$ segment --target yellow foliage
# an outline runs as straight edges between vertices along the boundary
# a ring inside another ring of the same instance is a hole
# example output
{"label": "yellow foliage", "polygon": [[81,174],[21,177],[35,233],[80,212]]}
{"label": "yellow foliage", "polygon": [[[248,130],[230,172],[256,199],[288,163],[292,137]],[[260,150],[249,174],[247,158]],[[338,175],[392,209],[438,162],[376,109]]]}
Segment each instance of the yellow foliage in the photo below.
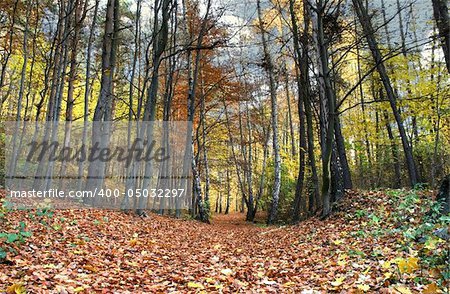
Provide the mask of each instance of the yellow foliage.
{"label": "yellow foliage", "polygon": [[397,263],[400,273],[411,273],[418,269],[419,269],[419,264],[418,266],[419,259],[415,257],[409,257],[411,258],[403,259],[399,259],[397,262]]}
{"label": "yellow foliage", "polygon": [[188,288],[204,289],[204,286],[201,284],[193,282],[188,282]]}
{"label": "yellow foliage", "polygon": [[340,278],[336,278],[336,280],[332,282],[331,283],[332,286],[337,287],[343,284],[343,282],[345,279],[345,277],[338,277]]}
{"label": "yellow foliage", "polygon": [[358,285],[357,288],[365,292],[368,292],[366,291],[370,290],[370,286],[365,284],[361,284],[363,285]]}
{"label": "yellow foliage", "polygon": [[295,282],[287,282],[283,284],[283,287],[287,288],[291,287],[295,285]]}
{"label": "yellow foliage", "polygon": [[431,283],[433,284],[429,284],[425,286],[422,292],[424,294],[430,294],[437,293],[441,293],[442,291],[441,292],[435,283]]}
{"label": "yellow foliage", "polygon": [[395,286],[394,289],[398,292],[402,294],[412,294],[411,290],[406,286],[402,285],[397,285],[399,286]]}
{"label": "yellow foliage", "polygon": [[26,289],[25,288],[22,284],[13,284],[6,289],[6,293],[9,294],[23,294],[27,293]]}

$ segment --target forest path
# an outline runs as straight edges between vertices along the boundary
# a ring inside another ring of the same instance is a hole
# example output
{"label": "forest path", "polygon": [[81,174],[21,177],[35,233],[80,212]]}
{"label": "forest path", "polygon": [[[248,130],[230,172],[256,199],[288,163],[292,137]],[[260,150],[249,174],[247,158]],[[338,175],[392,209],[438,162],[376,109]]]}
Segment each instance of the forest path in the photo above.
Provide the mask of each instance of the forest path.
{"label": "forest path", "polygon": [[246,213],[232,212],[232,213],[226,214],[214,214],[211,221],[211,224],[220,229],[220,228],[231,229],[254,229],[259,227],[253,223],[245,221],[246,215]]}
{"label": "forest path", "polygon": [[[114,211],[92,210],[75,210],[57,211],[49,215],[39,215],[35,212],[19,211],[8,213],[6,221],[0,225],[1,231],[12,231],[23,222],[32,234],[23,244],[8,244],[18,252],[8,256],[14,265],[0,266],[0,292],[4,286],[21,283],[32,293],[73,293],[77,292],[130,293],[165,293],[173,291],[183,293],[204,290],[208,292],[241,292],[258,290],[265,293],[299,293],[300,289],[314,289],[324,292],[337,287],[329,284],[339,277],[345,277],[345,287],[355,288],[361,281],[360,273],[365,272],[365,283],[371,287],[380,284],[377,278],[383,276],[383,269],[379,263],[379,259],[390,259],[398,256],[396,234],[377,239],[369,234],[355,237],[354,231],[371,231],[370,225],[355,216],[354,210],[364,207],[375,207],[384,200],[379,197],[362,197],[350,194],[346,203],[353,213],[338,212],[325,221],[310,219],[295,226],[265,227],[245,222],[245,214],[216,215],[210,225],[191,220],[176,219],[151,214],[147,219]],[[373,252],[382,252],[383,257],[372,257]]]}

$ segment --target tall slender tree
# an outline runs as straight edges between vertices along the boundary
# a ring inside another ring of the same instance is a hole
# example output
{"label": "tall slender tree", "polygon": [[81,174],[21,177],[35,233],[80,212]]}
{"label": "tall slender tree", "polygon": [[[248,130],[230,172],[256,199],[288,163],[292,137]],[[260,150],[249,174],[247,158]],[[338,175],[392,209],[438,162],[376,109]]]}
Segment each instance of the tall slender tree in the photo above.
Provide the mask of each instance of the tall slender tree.
{"label": "tall slender tree", "polygon": [[264,67],[269,79],[269,87],[271,106],[272,139],[274,162],[274,178],[272,195],[271,206],[269,212],[267,223],[272,224],[276,221],[281,183],[281,162],[280,149],[278,139],[278,108],[275,77],[274,74],[274,67],[268,43],[266,30],[264,27],[264,23],[262,13],[260,0],[257,0],[258,25],[261,36],[264,56]]}

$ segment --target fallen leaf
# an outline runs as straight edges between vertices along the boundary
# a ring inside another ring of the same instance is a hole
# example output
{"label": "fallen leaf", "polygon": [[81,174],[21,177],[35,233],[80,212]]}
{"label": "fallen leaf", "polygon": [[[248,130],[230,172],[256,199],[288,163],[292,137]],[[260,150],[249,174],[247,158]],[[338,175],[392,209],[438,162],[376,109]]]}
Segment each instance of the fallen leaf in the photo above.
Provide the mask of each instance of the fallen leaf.
{"label": "fallen leaf", "polygon": [[337,287],[343,284],[343,282],[345,279],[345,277],[341,277],[337,278],[332,282],[331,283],[332,286]]}
{"label": "fallen leaf", "polygon": [[418,269],[419,269],[419,267],[418,263],[419,259],[415,257],[409,257],[411,258],[403,259],[399,259],[397,263],[400,273],[411,273]]}
{"label": "fallen leaf", "polygon": [[277,282],[265,279],[265,280],[262,281],[262,283],[264,283],[266,285],[273,285],[277,284]]}
{"label": "fallen leaf", "polygon": [[422,291],[423,294],[430,294],[441,293],[441,292],[438,287],[435,283],[430,284],[426,285]]}
{"label": "fallen leaf", "polygon": [[291,282],[287,282],[282,285],[282,286],[287,288],[291,287],[295,285],[295,282],[289,281]]}
{"label": "fallen leaf", "polygon": [[357,288],[365,292],[367,292],[370,288],[370,286],[365,284],[360,284],[362,285],[358,285]]}
{"label": "fallen leaf", "polygon": [[398,285],[394,287],[395,290],[402,294],[412,294],[411,290],[406,286],[404,285]]}
{"label": "fallen leaf", "polygon": [[188,282],[188,285],[186,285],[190,288],[203,289],[204,289],[204,286],[201,284],[193,282]]}
{"label": "fallen leaf", "polygon": [[25,287],[21,284],[13,284],[6,289],[6,293],[9,294],[26,294],[27,291],[26,291]]}
{"label": "fallen leaf", "polygon": [[230,275],[234,272],[230,269],[226,268],[227,269],[223,269],[222,268],[221,273],[225,275]]}
{"label": "fallen leaf", "polygon": [[91,272],[96,273],[99,271],[97,268],[91,265],[84,265],[83,268],[84,269]]}

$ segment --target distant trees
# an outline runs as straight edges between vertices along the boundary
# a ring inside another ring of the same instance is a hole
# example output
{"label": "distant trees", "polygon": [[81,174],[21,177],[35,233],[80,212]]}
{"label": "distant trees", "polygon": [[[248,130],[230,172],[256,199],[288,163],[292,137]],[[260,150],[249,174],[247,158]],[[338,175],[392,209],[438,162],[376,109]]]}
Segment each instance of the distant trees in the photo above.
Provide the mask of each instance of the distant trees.
{"label": "distant trees", "polygon": [[12,12],[6,16],[9,17],[9,28],[7,30],[8,34],[2,35],[3,42],[2,47],[1,63],[0,80],[0,92],[2,90],[1,107],[3,111],[3,104],[9,96],[10,91],[8,90],[5,91],[3,88],[5,84],[8,63],[12,54],[14,49],[13,46],[15,27],[18,11],[19,0],[16,0],[12,3],[5,3],[5,5],[12,5]]}
{"label": "distant trees", "polygon": [[374,31],[366,8],[361,0],[353,0],[354,7],[362,27],[375,63],[382,82],[394,116],[399,132],[406,160],[410,182],[413,188],[418,182],[416,165],[415,164],[411,144],[409,141],[404,125],[403,120],[399,112],[397,104],[397,98],[391,82],[384,64],[383,58],[374,35]]}

